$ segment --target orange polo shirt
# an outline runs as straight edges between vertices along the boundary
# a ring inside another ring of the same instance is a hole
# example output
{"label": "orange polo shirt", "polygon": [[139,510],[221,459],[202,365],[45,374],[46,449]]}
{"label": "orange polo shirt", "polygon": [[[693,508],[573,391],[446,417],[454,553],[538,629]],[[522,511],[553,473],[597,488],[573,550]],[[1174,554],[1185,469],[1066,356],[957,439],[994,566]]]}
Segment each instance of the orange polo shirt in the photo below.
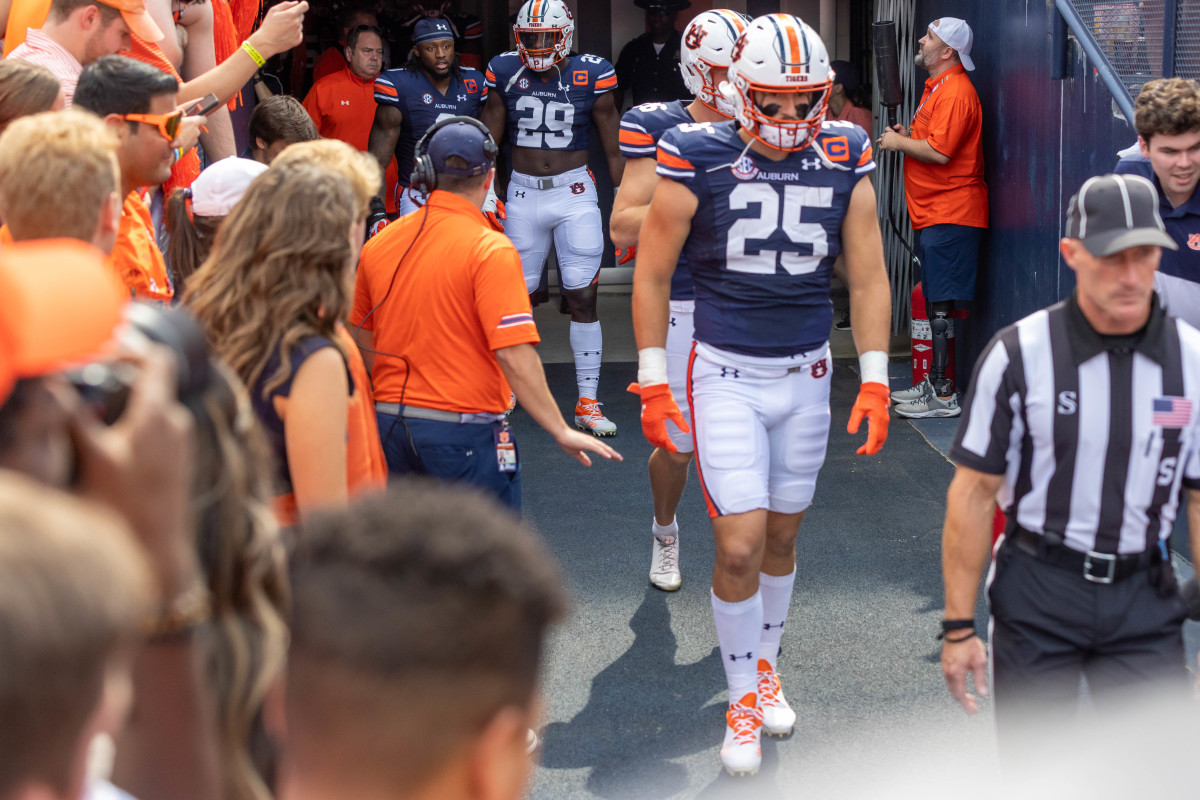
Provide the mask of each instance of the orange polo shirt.
{"label": "orange polo shirt", "polygon": [[944,223],[983,228],[988,227],[988,201],[981,141],[982,110],[977,94],[962,65],[956,65],[936,78],[930,77],[925,83],[925,90],[911,126],[911,136],[915,139],[926,139],[934,149],[951,159],[944,165],[923,162],[911,157],[906,158],[904,165],[906,199],[912,226],[916,229]]}
{"label": "orange polo shirt", "polygon": [[518,252],[505,235],[490,229],[479,209],[460,196],[439,189],[431,195],[424,210],[409,214],[388,226],[366,244],[360,257],[350,324],[373,332],[375,354],[372,375],[376,400],[423,407],[458,412],[504,412],[508,405],[510,388],[492,351],[514,345],[540,342],[527,295]]}
{"label": "orange polo shirt", "polygon": [[[366,153],[376,107],[374,96],[374,80],[363,81],[346,66],[341,69],[318,80],[303,100],[303,104],[322,137],[341,140]],[[387,192],[384,199],[389,213],[396,213],[395,190],[398,175],[396,162],[393,156],[386,171]]]}
{"label": "orange polo shirt", "polygon": [[136,299],[169,302],[174,295],[162,254],[156,242],[151,213],[136,191],[125,196],[116,243],[106,262],[117,274]]}

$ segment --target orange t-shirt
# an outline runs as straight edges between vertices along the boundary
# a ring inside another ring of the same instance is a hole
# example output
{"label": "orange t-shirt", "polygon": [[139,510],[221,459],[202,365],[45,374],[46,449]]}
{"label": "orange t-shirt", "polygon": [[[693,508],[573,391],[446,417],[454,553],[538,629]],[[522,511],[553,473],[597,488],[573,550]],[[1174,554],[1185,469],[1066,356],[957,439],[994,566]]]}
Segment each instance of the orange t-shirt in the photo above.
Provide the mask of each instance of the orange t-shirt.
{"label": "orange t-shirt", "polygon": [[166,302],[171,300],[174,294],[161,251],[156,243],[150,211],[136,192],[131,192],[126,196],[123,206],[116,243],[106,262],[117,274],[136,299]]}
{"label": "orange t-shirt", "polygon": [[376,400],[429,408],[468,413],[506,411],[510,389],[492,351],[514,345],[539,342],[517,250],[505,235],[489,228],[479,209],[460,196],[439,189],[430,196],[426,208],[395,221],[367,243],[360,257],[350,324],[373,332],[375,355],[372,375]]}
{"label": "orange t-shirt", "polygon": [[353,383],[353,392],[349,399],[348,413],[347,468],[348,492],[352,498],[364,492],[384,489],[387,479],[387,467],[378,430],[370,377],[356,343],[345,326],[339,324],[336,331],[338,339],[346,352],[349,370]]}
{"label": "orange t-shirt", "polygon": [[934,149],[951,159],[944,165],[922,162],[915,158],[906,158],[904,165],[906,199],[913,229],[945,223],[984,228],[988,227],[988,200],[984,174],[981,134],[982,109],[978,96],[963,67],[956,65],[937,78],[929,78],[911,127],[911,138],[927,140]]}
{"label": "orange t-shirt", "polygon": [[[316,82],[302,102],[321,136],[340,140],[366,153],[376,107],[374,96],[374,81],[363,81],[347,67]],[[389,213],[396,213],[395,192],[398,176],[397,166],[394,156],[387,167],[385,204]]]}

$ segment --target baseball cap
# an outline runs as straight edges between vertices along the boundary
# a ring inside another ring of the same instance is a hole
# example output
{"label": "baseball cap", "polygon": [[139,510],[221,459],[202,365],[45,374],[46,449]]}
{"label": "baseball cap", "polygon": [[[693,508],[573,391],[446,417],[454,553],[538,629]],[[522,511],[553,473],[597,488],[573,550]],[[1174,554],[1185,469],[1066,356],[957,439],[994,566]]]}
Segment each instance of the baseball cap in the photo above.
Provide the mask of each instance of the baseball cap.
{"label": "baseball cap", "polygon": [[204,170],[193,182],[191,188],[192,213],[198,216],[209,217],[224,217],[229,213],[245,193],[251,182],[259,175],[267,170],[267,165],[253,160],[231,156],[215,163]]}
{"label": "baseball cap", "polygon": [[1177,245],[1166,232],[1158,210],[1159,201],[1156,189],[1150,181],[1138,175],[1107,174],[1088,179],[1069,203],[1065,236],[1081,240],[1084,246],[1094,257],[1105,257],[1128,248],[1141,245],[1154,245],[1178,250]]}
{"label": "baseball cap", "polygon": [[143,40],[150,42],[159,42],[164,38],[164,34],[155,22],[146,9],[145,0],[99,0],[97,1],[118,10],[131,31]]}
{"label": "baseball cap", "polygon": [[854,65],[847,61],[839,60],[830,61],[830,66],[835,74],[834,82],[842,85],[845,92],[849,94],[854,92],[861,86],[861,80],[859,71]]}
{"label": "baseball cap", "polygon": [[49,239],[8,244],[0,252],[0,404],[6,401],[16,380],[54,373],[73,363],[91,360],[113,336],[129,297],[116,275],[105,264],[104,255],[90,245],[75,239]]}
{"label": "baseball cap", "polygon": [[973,33],[969,25],[962,19],[951,17],[943,17],[932,22],[929,27],[944,43],[956,51],[964,68],[969,71],[973,71],[975,67],[970,55],[973,44]]}
{"label": "baseball cap", "polygon": [[[491,137],[477,120],[463,117],[461,121],[451,118],[442,123],[438,130],[434,132],[424,152],[432,160],[435,173],[462,176],[481,175],[493,166],[498,150]],[[456,156],[466,161],[467,168],[448,167],[445,160],[451,156]]]}
{"label": "baseball cap", "polygon": [[428,41],[454,39],[454,34],[447,20],[439,18],[426,18],[420,20],[415,24],[412,39],[413,46]]}

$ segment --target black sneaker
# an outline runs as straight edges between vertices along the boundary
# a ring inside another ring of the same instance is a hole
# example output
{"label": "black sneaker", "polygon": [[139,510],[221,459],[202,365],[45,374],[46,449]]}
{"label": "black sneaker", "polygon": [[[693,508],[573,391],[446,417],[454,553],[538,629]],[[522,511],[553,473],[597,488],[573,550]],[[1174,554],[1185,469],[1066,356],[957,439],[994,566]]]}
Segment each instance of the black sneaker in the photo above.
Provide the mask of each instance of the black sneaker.
{"label": "black sneaker", "polygon": [[834,330],[841,331],[850,331],[851,329],[850,312],[847,310],[839,321],[834,324]]}

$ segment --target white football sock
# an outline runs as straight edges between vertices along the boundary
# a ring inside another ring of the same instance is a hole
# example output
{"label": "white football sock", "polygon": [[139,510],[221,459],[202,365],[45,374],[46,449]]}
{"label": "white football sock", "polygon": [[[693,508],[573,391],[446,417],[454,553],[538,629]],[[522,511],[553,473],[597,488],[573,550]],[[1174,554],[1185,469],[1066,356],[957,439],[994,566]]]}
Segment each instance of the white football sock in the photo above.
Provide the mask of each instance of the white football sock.
{"label": "white football sock", "polygon": [[771,576],[761,572],[759,580],[763,611],[763,621],[759,646],[759,657],[767,660],[775,670],[781,640],[790,604],[795,578],[795,568],[790,574],[783,576]]}
{"label": "white football sock", "polygon": [[746,693],[757,693],[757,673],[758,647],[763,621],[763,607],[761,593],[757,592],[751,597],[741,602],[727,602],[712,594],[711,600],[723,664],[727,680],[730,702],[738,702]]}
{"label": "white football sock", "polygon": [[678,528],[677,521],[674,517],[671,524],[667,526],[662,526],[658,524],[656,519],[653,520],[653,527],[652,529],[654,536],[662,542],[667,543],[674,539],[678,534]]}
{"label": "white football sock", "polygon": [[603,339],[600,321],[589,323],[580,323],[571,321],[569,337],[575,360],[579,397],[594,400],[598,399],[598,387],[602,353]]}

